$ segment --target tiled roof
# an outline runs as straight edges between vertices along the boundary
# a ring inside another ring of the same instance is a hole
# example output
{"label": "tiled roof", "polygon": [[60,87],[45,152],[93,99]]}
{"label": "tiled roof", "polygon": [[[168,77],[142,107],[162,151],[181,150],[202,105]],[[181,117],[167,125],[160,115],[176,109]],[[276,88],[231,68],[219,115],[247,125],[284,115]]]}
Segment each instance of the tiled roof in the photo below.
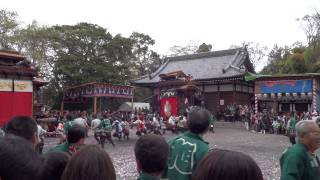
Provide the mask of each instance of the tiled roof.
{"label": "tiled roof", "polygon": [[151,74],[132,81],[133,84],[143,84],[156,83],[160,81],[159,75],[182,70],[186,75],[190,74],[194,80],[202,80],[232,77],[245,74],[247,70],[248,72],[254,72],[253,66],[250,62],[248,54],[245,48],[236,48],[238,49],[233,49],[218,51],[188,55],[167,58],[167,60],[158,70]]}
{"label": "tiled roof", "polygon": [[14,51],[4,50],[0,50],[0,59],[3,60],[9,59],[12,60],[20,61],[25,59],[25,57],[24,56],[19,54],[18,52]]}
{"label": "tiled roof", "polygon": [[36,76],[37,74],[37,70],[33,68],[28,67],[14,66],[0,66],[0,74],[15,75],[32,76]]}

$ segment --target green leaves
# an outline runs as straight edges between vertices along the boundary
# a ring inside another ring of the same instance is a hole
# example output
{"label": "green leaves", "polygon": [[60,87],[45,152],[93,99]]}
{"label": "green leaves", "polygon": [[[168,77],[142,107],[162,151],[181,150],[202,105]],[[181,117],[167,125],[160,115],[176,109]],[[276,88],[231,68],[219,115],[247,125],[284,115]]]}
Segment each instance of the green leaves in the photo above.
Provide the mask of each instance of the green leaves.
{"label": "green leaves", "polygon": [[128,84],[130,79],[152,72],[163,63],[158,54],[149,48],[156,43],[150,36],[142,33],[133,32],[129,38],[117,34],[113,36],[104,28],[98,25],[82,22],[75,25],[57,25],[49,27],[40,25],[35,21],[24,27],[20,26],[21,23],[17,20],[18,16],[15,12],[4,10],[0,10],[0,48],[11,48],[21,52],[33,63],[35,64],[40,71],[40,75],[50,82],[45,91],[45,98],[47,103],[51,105],[56,103],[56,98],[64,88],[82,83],[95,82],[106,82],[118,84]]}
{"label": "green leaves", "polygon": [[9,49],[13,48],[13,47],[15,43],[15,36],[17,32],[19,29],[20,24],[17,19],[17,13],[12,11],[8,11],[4,9],[0,10],[0,48]]}

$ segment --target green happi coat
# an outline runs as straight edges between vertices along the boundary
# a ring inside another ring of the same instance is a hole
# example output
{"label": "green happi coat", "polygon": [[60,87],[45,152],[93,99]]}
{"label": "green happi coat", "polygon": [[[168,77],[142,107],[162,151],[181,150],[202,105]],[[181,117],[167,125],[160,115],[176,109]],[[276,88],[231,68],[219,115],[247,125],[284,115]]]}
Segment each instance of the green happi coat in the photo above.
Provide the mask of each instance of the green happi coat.
{"label": "green happi coat", "polygon": [[70,128],[75,124],[74,121],[69,121],[65,123],[64,126],[64,132],[67,133]]}
{"label": "green happi coat", "polygon": [[150,175],[150,174],[142,172],[139,176],[137,180],[160,180],[160,178],[155,177]]}
{"label": "green happi coat", "polygon": [[203,140],[201,136],[198,135],[191,132],[187,132],[169,141],[170,150],[168,166],[164,174],[164,178],[168,178],[170,180],[190,180],[193,171],[201,159],[207,154],[208,150],[208,143]]}
{"label": "green happi coat", "polygon": [[78,149],[82,147],[81,146],[79,147],[74,145],[67,142],[60,144],[50,149],[48,152],[58,151],[65,152],[71,156],[78,150],[80,150]]}
{"label": "green happi coat", "polygon": [[281,173],[281,180],[318,180],[320,179],[319,170],[319,163],[315,155],[311,155],[303,144],[297,143],[291,147],[282,155],[280,159]]}
{"label": "green happi coat", "polygon": [[102,119],[100,125],[99,129],[106,130],[104,131],[111,132],[112,130],[112,126],[109,119]]}

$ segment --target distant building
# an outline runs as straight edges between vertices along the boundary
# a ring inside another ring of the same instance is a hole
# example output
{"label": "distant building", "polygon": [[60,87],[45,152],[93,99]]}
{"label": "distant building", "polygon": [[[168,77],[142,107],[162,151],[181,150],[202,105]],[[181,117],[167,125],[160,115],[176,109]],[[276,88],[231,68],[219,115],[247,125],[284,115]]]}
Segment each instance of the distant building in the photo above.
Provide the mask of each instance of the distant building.
{"label": "distant building", "polygon": [[255,80],[255,111],[260,112],[264,110],[283,113],[290,112],[310,112],[319,111],[320,109],[319,103],[320,103],[319,89],[320,81],[320,73],[307,73],[305,74],[296,74],[278,75],[264,76],[260,77]]}
{"label": "distant building", "polygon": [[154,96],[152,106],[155,111],[159,111],[161,115],[182,114],[186,107],[190,105],[195,105],[204,106],[211,111],[215,113],[223,110],[226,106],[234,103],[239,104],[245,104],[249,105],[253,102],[254,90],[254,83],[245,81],[244,77],[249,72],[254,74],[254,68],[250,61],[248,53],[245,48],[233,49],[173,57],[168,57],[163,65],[152,74],[143,76],[131,82],[133,86],[147,87],[151,89]]}

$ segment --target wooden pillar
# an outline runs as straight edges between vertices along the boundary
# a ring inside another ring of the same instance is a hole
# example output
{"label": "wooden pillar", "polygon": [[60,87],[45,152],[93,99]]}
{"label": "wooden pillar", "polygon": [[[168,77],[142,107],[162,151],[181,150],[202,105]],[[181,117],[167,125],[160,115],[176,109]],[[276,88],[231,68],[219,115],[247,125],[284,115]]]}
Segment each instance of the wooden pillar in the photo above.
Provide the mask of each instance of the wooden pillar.
{"label": "wooden pillar", "polygon": [[[151,112],[155,112],[157,110],[155,109],[157,105],[157,101],[154,99],[156,99],[155,96],[155,92],[154,94],[155,88],[152,87],[151,90],[151,95],[152,99],[151,106],[153,107],[149,108],[153,111]],[[132,102],[132,106],[133,108],[133,104]],[[133,103],[133,98],[132,101]]]}
{"label": "wooden pillar", "polygon": [[[131,113],[135,112],[134,111],[133,104],[133,96],[131,99],[131,106],[132,110]],[[150,107],[149,111],[151,109]]]}
{"label": "wooden pillar", "polygon": [[102,112],[102,97],[100,97],[99,100],[99,112]]}
{"label": "wooden pillar", "polygon": [[236,84],[233,80],[233,103],[235,103],[235,97],[236,93],[235,95],[236,88]]}
{"label": "wooden pillar", "polygon": [[202,88],[201,97],[201,103],[200,103],[202,107],[208,108],[206,107],[205,98],[205,88],[204,84],[202,84]]}
{"label": "wooden pillar", "polygon": [[60,108],[62,114],[64,110],[64,93],[63,91],[63,96],[61,104],[61,108],[60,106],[61,110]]}
{"label": "wooden pillar", "polygon": [[63,113],[64,109],[64,100],[62,100],[61,105],[61,113]]}
{"label": "wooden pillar", "polygon": [[218,103],[218,112],[220,112],[221,105],[220,104],[220,98],[221,100],[220,95],[220,85],[218,81],[217,85],[217,89]]}
{"label": "wooden pillar", "polygon": [[96,114],[97,112],[97,97],[96,96],[92,97],[94,98],[93,101],[93,113]]}

